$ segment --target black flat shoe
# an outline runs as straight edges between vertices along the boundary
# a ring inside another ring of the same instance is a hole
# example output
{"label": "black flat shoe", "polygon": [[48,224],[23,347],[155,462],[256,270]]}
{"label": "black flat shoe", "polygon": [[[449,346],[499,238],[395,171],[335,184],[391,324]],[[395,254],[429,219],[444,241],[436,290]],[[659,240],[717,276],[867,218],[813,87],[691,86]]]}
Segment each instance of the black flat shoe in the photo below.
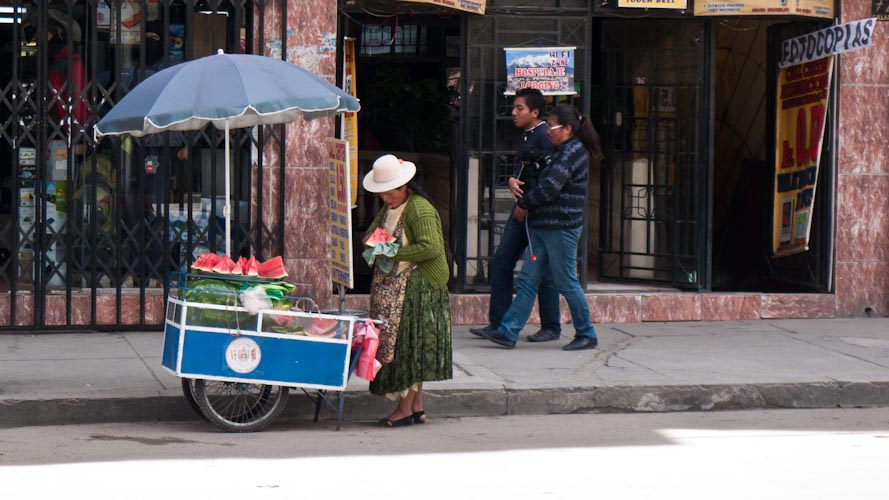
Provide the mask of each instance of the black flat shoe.
{"label": "black flat shoe", "polygon": [[392,428],[412,425],[414,422],[414,415],[408,415],[408,416],[398,420],[393,421],[385,417],[379,420],[379,424],[383,427]]}
{"label": "black flat shoe", "polygon": [[412,415],[413,423],[416,424],[425,424],[426,422],[425,415],[425,411],[420,410],[422,411],[414,412]]}
{"label": "black flat shoe", "polygon": [[596,337],[576,337],[568,344],[561,348],[565,351],[573,351],[589,349],[595,349],[598,345],[598,341]]}
{"label": "black flat shoe", "polygon": [[516,344],[516,341],[512,339],[506,334],[502,332],[498,329],[493,329],[484,331],[482,337],[495,343],[502,346],[509,348],[514,348]]}
{"label": "black flat shoe", "polygon": [[485,337],[484,333],[491,330],[493,328],[489,325],[484,327],[478,328],[470,328],[469,330],[473,335],[484,338]]}
{"label": "black flat shoe", "polygon": [[527,337],[528,342],[545,342],[557,340],[560,338],[560,332],[553,330],[545,330],[541,329],[541,330],[534,334]]}

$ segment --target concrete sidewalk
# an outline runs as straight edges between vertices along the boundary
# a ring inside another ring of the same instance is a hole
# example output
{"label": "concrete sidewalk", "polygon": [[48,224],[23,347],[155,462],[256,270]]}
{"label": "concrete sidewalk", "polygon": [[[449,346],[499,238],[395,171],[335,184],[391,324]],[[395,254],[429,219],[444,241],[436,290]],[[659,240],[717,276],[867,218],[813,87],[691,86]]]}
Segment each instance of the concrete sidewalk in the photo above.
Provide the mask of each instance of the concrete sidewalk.
{"label": "concrete sidewalk", "polygon": [[[569,324],[560,341],[535,345],[522,339],[515,349],[507,350],[471,335],[466,326],[454,327],[454,380],[426,384],[426,408],[431,418],[521,414],[576,413],[616,411],[672,411],[761,408],[823,408],[865,406],[889,406],[889,319],[775,320],[721,322],[596,324],[600,340],[600,350],[565,352],[560,349],[574,335]],[[162,336],[161,332],[76,334],[0,335],[0,427],[108,422],[197,419],[181,393],[180,380],[161,369]],[[346,394],[346,420],[377,419],[391,410],[391,402],[367,393],[367,383],[354,377]],[[312,419],[311,402],[294,389],[286,414],[294,418]],[[321,414],[328,423],[336,416],[329,410]],[[537,331],[530,324],[525,332]]]}

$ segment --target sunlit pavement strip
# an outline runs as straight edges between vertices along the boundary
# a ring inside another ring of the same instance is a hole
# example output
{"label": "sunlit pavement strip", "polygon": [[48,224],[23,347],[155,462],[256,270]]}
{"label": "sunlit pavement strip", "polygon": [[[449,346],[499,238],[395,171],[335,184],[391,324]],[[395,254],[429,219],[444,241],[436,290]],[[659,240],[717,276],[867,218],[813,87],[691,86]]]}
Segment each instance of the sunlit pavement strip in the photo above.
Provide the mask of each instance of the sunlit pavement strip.
{"label": "sunlit pavement strip", "polygon": [[146,499],[150,498],[279,499],[506,499],[558,498],[645,499],[653,498],[762,499],[888,499],[889,432],[712,431],[683,429],[658,432],[671,444],[654,446],[542,449],[473,453],[325,457],[256,460],[252,459],[139,461],[0,467],[0,498],[5,499]]}

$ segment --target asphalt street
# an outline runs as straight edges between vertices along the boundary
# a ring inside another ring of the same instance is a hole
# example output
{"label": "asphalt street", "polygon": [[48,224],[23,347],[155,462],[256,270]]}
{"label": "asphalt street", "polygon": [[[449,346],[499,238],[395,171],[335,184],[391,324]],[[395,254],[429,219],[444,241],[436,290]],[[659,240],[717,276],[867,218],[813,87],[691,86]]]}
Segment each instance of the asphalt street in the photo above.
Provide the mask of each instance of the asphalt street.
{"label": "asphalt street", "polygon": [[432,419],[426,425],[384,430],[367,422],[349,422],[342,431],[297,420],[284,421],[267,431],[253,434],[226,434],[200,422],[101,424],[0,429],[0,488],[3,499],[234,498],[267,499],[333,498],[514,499],[563,498],[641,499],[646,498],[707,499],[884,499],[889,497],[889,484],[884,480],[885,464],[889,462],[889,409],[838,409],[830,410],[766,410],[640,414],[561,415],[447,419]]}

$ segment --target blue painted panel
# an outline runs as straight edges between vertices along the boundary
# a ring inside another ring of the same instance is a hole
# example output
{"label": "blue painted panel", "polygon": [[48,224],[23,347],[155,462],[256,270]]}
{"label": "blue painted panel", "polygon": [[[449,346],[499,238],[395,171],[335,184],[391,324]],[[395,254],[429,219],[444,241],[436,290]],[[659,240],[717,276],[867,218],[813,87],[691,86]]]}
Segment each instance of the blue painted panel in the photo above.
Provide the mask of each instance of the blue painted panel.
{"label": "blue painted panel", "polygon": [[[183,353],[182,372],[189,374],[273,381],[294,385],[305,384],[345,387],[347,380],[344,374],[347,361],[347,345],[343,343],[320,342],[309,340],[293,340],[246,335],[234,336],[224,333],[209,332],[191,329],[186,329]],[[259,365],[250,373],[240,373],[231,369],[226,361],[226,350],[230,343],[239,338],[249,338],[256,342],[261,352]]]}
{"label": "blue painted panel", "polygon": [[167,324],[164,336],[164,342],[162,358],[162,365],[175,372],[177,368],[179,335],[180,331],[177,327]]}

